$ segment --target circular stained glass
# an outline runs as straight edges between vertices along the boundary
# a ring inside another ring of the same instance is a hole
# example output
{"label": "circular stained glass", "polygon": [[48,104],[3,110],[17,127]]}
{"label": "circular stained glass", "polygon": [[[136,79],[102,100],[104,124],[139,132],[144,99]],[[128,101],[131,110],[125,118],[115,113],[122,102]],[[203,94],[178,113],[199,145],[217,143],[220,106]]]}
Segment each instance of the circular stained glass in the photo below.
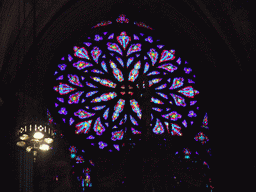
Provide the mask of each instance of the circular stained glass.
{"label": "circular stained glass", "polygon": [[63,55],[55,65],[53,93],[55,99],[54,108],[65,124],[77,134],[86,135],[86,139],[91,140],[92,144],[102,149],[110,145],[119,150],[122,145],[123,138],[127,137],[131,138],[144,132],[141,122],[142,113],[138,98],[137,92],[139,88],[138,81],[139,77],[144,74],[148,78],[152,108],[151,119],[151,129],[156,135],[166,133],[175,136],[183,136],[187,127],[193,124],[193,118],[197,116],[197,109],[198,111],[196,96],[200,93],[195,88],[195,78],[188,62],[184,60],[175,52],[175,48],[165,44],[151,35],[144,33],[132,33],[126,30],[111,32],[104,32],[88,37],[82,42],[73,46],[69,54]]}

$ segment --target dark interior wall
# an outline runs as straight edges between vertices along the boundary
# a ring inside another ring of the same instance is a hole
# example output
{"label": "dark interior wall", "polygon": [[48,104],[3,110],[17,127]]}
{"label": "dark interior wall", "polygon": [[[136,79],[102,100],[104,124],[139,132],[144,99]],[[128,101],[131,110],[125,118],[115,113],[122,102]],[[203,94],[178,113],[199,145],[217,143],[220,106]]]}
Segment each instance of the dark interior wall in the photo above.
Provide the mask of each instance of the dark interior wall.
{"label": "dark interior wall", "polygon": [[[62,42],[71,38],[72,35],[81,34],[90,30],[90,26],[107,19],[114,19],[119,15],[113,10],[120,7],[125,8],[128,6],[132,11],[121,12],[127,13],[128,17],[141,21],[159,30],[163,36],[170,37],[174,37],[166,39],[170,45],[174,39],[180,50],[184,50],[184,55],[189,61],[193,61],[195,69],[199,72],[199,80],[202,90],[203,99],[204,103],[202,107],[208,112],[212,130],[213,153],[216,159],[215,170],[218,177],[217,180],[222,181],[230,177],[226,185],[227,189],[235,181],[240,181],[238,171],[243,171],[245,176],[249,167],[246,163],[252,161],[248,158],[251,156],[250,147],[255,145],[251,134],[248,135],[247,130],[242,134],[246,135],[241,139],[241,130],[248,129],[247,127],[251,127],[249,122],[241,122],[241,119],[247,120],[246,106],[256,104],[252,97],[253,92],[248,90],[254,89],[250,86],[254,79],[252,76],[247,77],[240,71],[235,58],[225,43],[209,23],[205,24],[204,20],[198,18],[193,11],[186,11],[186,3],[179,1],[172,6],[166,1],[157,2],[149,1],[125,1],[126,3],[110,1],[100,3],[87,1],[80,1],[75,4],[69,3],[59,12],[55,15],[38,36],[36,46],[32,47],[27,53],[22,65],[16,68],[17,73],[12,84],[4,83],[4,90],[3,99],[6,103],[0,108],[3,114],[4,124],[15,128],[15,120],[18,110],[18,103],[14,93],[19,90],[25,92],[35,99],[45,102],[45,100],[42,96],[44,91],[44,83],[47,78],[47,69],[51,67],[51,59]],[[15,159],[15,155],[9,152],[13,149],[12,136],[13,130],[10,128],[6,133],[5,139],[9,146],[9,150],[5,149],[7,154]],[[14,46],[6,57],[6,62],[10,64],[15,61],[14,56],[18,50],[18,45],[10,45]],[[35,47],[37,47],[37,65],[34,65],[31,59],[35,53]],[[4,67],[2,72],[8,74],[8,67]],[[255,113],[248,114],[252,119]],[[241,61],[246,62],[246,60],[241,59]],[[246,176],[250,180],[253,178]],[[178,14],[182,13],[185,17]],[[245,97],[246,92],[249,96]],[[242,80],[246,78],[249,80]],[[250,104],[247,103],[248,99]]]}

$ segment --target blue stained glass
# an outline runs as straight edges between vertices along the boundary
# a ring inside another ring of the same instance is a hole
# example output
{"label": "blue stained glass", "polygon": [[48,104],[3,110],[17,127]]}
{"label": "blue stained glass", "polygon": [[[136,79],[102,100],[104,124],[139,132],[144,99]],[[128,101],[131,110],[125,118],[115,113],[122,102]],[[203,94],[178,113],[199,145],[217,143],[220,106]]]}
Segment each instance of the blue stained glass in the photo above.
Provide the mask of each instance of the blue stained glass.
{"label": "blue stained glass", "polygon": [[71,55],[68,55],[68,60],[71,62],[73,59]]}
{"label": "blue stained glass", "polygon": [[93,43],[84,42],[84,44],[88,46],[88,47]]}
{"label": "blue stained glass", "polygon": [[134,40],[139,40],[139,37],[135,35],[134,36]]}
{"label": "blue stained glass", "polygon": [[112,34],[107,38],[109,39],[113,39],[114,35],[114,33]]}
{"label": "blue stained glass", "polygon": [[60,102],[64,103],[64,99],[62,98],[57,98]]}
{"label": "blue stained glass", "polygon": [[128,59],[127,64],[127,68],[128,68],[130,64],[131,64],[134,59],[133,57],[132,57]]}
{"label": "blue stained glass", "polygon": [[86,95],[86,97],[89,97],[97,93],[99,91],[90,91],[92,92],[88,92]]}
{"label": "blue stained glass", "polygon": [[64,64],[59,64],[58,67],[59,67],[61,71],[66,70],[64,69],[68,66]]}
{"label": "blue stained glass", "polygon": [[166,99],[168,99],[168,96],[162,93],[158,92],[156,92],[156,93]]}
{"label": "blue stained glass", "polygon": [[109,112],[109,108],[104,112],[103,117],[106,121],[107,120]]}
{"label": "blue stained glass", "polygon": [[107,69],[106,63],[103,61],[102,60],[101,65],[104,70],[104,71],[108,72]]}
{"label": "blue stained glass", "polygon": [[131,121],[134,125],[138,125],[137,121],[130,115],[130,119]]}
{"label": "blue stained glass", "polygon": [[144,36],[144,34],[142,33],[139,34],[142,36]]}
{"label": "blue stained glass", "polygon": [[69,124],[72,125],[74,121],[75,120],[71,117],[69,121]]}
{"label": "blue stained glass", "polygon": [[160,72],[156,71],[154,71],[148,74],[147,75],[147,76],[160,74]]}
{"label": "blue stained glass", "polygon": [[188,79],[188,83],[196,83],[190,79]]}
{"label": "blue stained glass", "polygon": [[144,74],[145,73],[147,72],[149,68],[149,64],[146,62],[144,70]]}
{"label": "blue stained glass", "polygon": [[158,90],[166,88],[167,84],[164,84],[162,85],[155,89]]}
{"label": "blue stained glass", "polygon": [[157,45],[158,48],[161,49],[165,46],[163,45]]}
{"label": "blue stained glass", "polygon": [[55,80],[63,80],[63,75],[59,77]]}
{"label": "blue stained glass", "polygon": [[93,88],[97,88],[99,87],[95,86],[92,84],[88,82],[86,82],[86,85]]}

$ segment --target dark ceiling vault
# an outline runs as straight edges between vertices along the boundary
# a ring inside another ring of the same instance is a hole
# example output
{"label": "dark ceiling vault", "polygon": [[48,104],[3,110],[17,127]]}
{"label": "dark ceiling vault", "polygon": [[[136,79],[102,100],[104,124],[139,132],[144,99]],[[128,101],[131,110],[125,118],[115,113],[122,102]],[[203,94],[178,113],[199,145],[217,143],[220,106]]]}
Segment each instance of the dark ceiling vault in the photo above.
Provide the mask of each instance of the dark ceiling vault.
{"label": "dark ceiling vault", "polygon": [[[243,107],[248,100],[247,106],[253,104],[252,91],[243,101],[245,90],[252,90],[249,83],[253,83],[255,79],[255,65],[251,63],[255,60],[255,47],[253,41],[254,33],[252,28],[244,33],[246,27],[239,23],[249,22],[248,26],[252,27],[250,20],[243,15],[244,11],[243,4],[222,3],[221,1],[174,1],[163,0],[159,1],[149,1],[145,0],[135,1],[97,1],[93,0],[67,1],[60,0],[55,3],[47,1],[38,1],[37,10],[37,32],[36,43],[32,44],[32,31],[33,11],[27,13],[25,21],[20,32],[16,30],[18,23],[11,18],[4,21],[9,21],[1,31],[2,37],[6,37],[3,42],[5,48],[1,47],[1,57],[0,83],[3,91],[0,96],[4,102],[1,111],[7,110],[11,107],[16,110],[18,105],[14,101],[16,92],[24,92],[33,98],[43,102],[44,83],[47,79],[47,71],[53,64],[51,60],[64,44],[89,33],[92,26],[106,20],[114,20],[122,13],[132,20],[141,21],[158,31],[160,37],[167,37],[166,43],[177,45],[177,49],[181,50],[184,58],[191,62],[198,73],[198,82],[202,89],[204,108],[208,112],[212,130],[213,137],[218,138],[218,141],[213,139],[213,145],[216,144],[215,154],[218,148],[220,155],[224,158],[215,161],[228,164],[231,156],[237,151],[243,152],[240,145],[245,142],[238,142],[240,127],[247,128],[252,126],[240,123],[238,119],[248,119],[248,116],[254,118],[255,113],[249,113],[247,117]],[[12,112],[7,112],[4,119],[14,125],[15,118]],[[253,74],[243,79],[242,69]],[[246,139],[246,145],[254,145],[253,140]],[[36,54],[37,64],[33,63],[32,57]],[[225,170],[231,172],[233,163]],[[24,1],[29,3],[26,8],[31,8],[31,1]],[[8,6],[7,0],[2,6]],[[249,139],[253,134],[245,136]],[[4,9],[1,9],[3,17]],[[242,12],[239,17],[238,11]],[[15,11],[13,7],[10,12]],[[236,27],[240,29],[235,31]],[[8,25],[13,27],[7,28]]]}

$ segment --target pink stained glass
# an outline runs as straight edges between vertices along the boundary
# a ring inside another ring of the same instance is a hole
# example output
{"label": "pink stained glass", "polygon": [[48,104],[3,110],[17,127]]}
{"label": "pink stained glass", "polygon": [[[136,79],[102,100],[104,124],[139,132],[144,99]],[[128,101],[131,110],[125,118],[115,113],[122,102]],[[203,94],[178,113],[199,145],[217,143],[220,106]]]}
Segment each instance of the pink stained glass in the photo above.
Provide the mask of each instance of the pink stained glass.
{"label": "pink stained glass", "polygon": [[158,119],[156,119],[156,124],[154,128],[153,127],[153,132],[156,134],[160,134],[164,133],[164,128],[160,120]]}
{"label": "pink stained glass", "polygon": [[166,88],[167,84],[164,84],[162,85],[157,88],[156,89],[156,90],[160,90]]}
{"label": "pink stained glass", "polygon": [[111,140],[115,141],[118,140],[122,140],[123,138],[124,132],[125,131],[122,130],[118,131],[112,132],[112,136]]}
{"label": "pink stained glass", "polygon": [[170,95],[173,97],[173,98],[177,106],[181,106],[185,107],[186,106],[185,99],[177,95],[173,94]]}
{"label": "pink stained glass", "polygon": [[55,80],[63,80],[63,75],[59,77]]}
{"label": "pink stained glass", "polygon": [[106,110],[103,115],[103,117],[106,121],[107,120],[109,112],[109,108],[107,109]]}
{"label": "pink stained glass", "polygon": [[76,124],[75,128],[76,126],[76,130],[75,132],[76,134],[80,134],[82,133],[87,134],[89,131],[91,127],[92,120],[88,120],[88,121],[81,122],[77,124]]}
{"label": "pink stained glass", "polygon": [[188,74],[193,70],[190,68],[186,68],[185,66],[184,70],[186,74]]}
{"label": "pink stained glass", "polygon": [[101,63],[101,65],[105,72],[108,72],[106,64],[103,60]]}
{"label": "pink stained glass", "polygon": [[168,71],[168,72],[172,72],[171,73],[178,69],[177,67],[169,63],[168,64],[164,64],[160,66],[157,67]]}
{"label": "pink stained glass", "polygon": [[87,45],[89,48],[92,43],[86,42],[82,43],[86,45]]}
{"label": "pink stained glass", "polygon": [[143,74],[144,73],[146,73],[147,72],[149,68],[149,64],[146,62],[144,70]]}
{"label": "pink stained glass", "polygon": [[120,150],[119,145],[113,145],[118,152]]}
{"label": "pink stained glass", "polygon": [[99,87],[95,86],[92,84],[88,82],[86,82],[86,85],[93,88],[97,88]]}
{"label": "pink stained glass", "polygon": [[141,66],[141,62],[139,61],[135,64],[134,69],[133,69],[130,71],[128,80],[132,82],[134,82],[138,76],[139,74],[139,70]]}
{"label": "pink stained glass", "polygon": [[189,87],[186,87],[178,91],[180,93],[190,98],[194,98],[194,90],[192,86],[187,86]]}
{"label": "pink stained glass", "polygon": [[141,134],[141,132],[137,130],[135,130],[135,129],[131,127],[131,130],[133,134]]}
{"label": "pink stained glass", "polygon": [[182,77],[180,78],[174,78],[172,86],[170,87],[171,91],[172,89],[176,89],[182,86],[183,86],[184,79]]}
{"label": "pink stained glass", "polygon": [[121,55],[122,55],[122,51],[116,43],[112,43],[108,42],[107,44],[108,48],[108,50],[117,52],[118,53]]}
{"label": "pink stained glass", "polygon": [[84,161],[83,157],[81,156],[77,156],[76,159],[76,163],[83,163]]}
{"label": "pink stained glass", "polygon": [[182,116],[175,111],[172,112],[168,114],[164,115],[161,116],[163,117],[169,120],[169,119],[173,121],[177,121],[179,117],[180,119]]}
{"label": "pink stained glass", "polygon": [[154,50],[156,49],[150,49],[150,52],[147,53],[150,58],[152,62],[153,67],[157,61],[158,57],[158,55],[157,51]]}
{"label": "pink stained glass", "polygon": [[93,59],[98,65],[98,61],[99,57],[102,53],[102,52],[98,47],[94,47],[91,52],[91,54],[93,58]]}
{"label": "pink stained glass", "polygon": [[208,138],[203,132],[199,132],[195,138],[193,138],[197,141],[199,141],[203,144],[204,144],[208,141],[210,140]]}
{"label": "pink stained glass", "polygon": [[98,41],[103,40],[103,38],[101,36],[97,35],[95,35],[95,39],[93,40]]}
{"label": "pink stained glass", "polygon": [[168,96],[162,93],[158,92],[156,92],[157,94],[166,99],[168,99]]}
{"label": "pink stained glass", "polygon": [[64,99],[62,98],[57,98],[60,102],[64,103]]}
{"label": "pink stained glass", "polygon": [[208,117],[207,113],[206,113],[203,120],[203,125],[200,127],[204,128],[209,129],[208,124]]}
{"label": "pink stained glass", "polygon": [[101,96],[96,98],[91,101],[91,103],[95,103],[103,101],[108,101],[116,97],[118,95],[114,92],[108,92],[110,93],[105,93],[101,95]]}
{"label": "pink stained glass", "polygon": [[123,68],[124,66],[124,64],[121,58],[117,57],[116,58],[122,66]]}
{"label": "pink stained glass", "polygon": [[76,147],[74,146],[70,146],[69,150],[71,154],[72,153],[77,153]]}
{"label": "pink stained glass", "polygon": [[159,62],[159,63],[171,60],[174,60],[175,58],[174,53],[175,55],[175,50],[168,50],[170,51],[166,50],[163,50],[162,54],[161,52],[161,58]]}
{"label": "pink stained glass", "polygon": [[190,79],[188,79],[188,83],[196,83]]}
{"label": "pink stained glass", "polygon": [[99,26],[104,26],[112,24],[112,22],[110,21],[104,21],[100,23],[99,23],[96,25],[91,28],[101,27]]}
{"label": "pink stained glass", "polygon": [[74,123],[74,119],[71,117],[69,121],[69,125],[72,125]]}
{"label": "pink stained glass", "polygon": [[181,62],[181,58],[180,58],[176,61],[180,66]]}
{"label": "pink stained glass", "polygon": [[146,23],[140,22],[135,22],[135,26],[136,24],[137,26],[146,28],[151,30],[153,29],[145,24]]}
{"label": "pink stained glass", "polygon": [[73,63],[73,66],[77,68],[79,70],[81,70],[85,68],[93,66],[93,64],[87,62],[81,61],[77,61],[79,62]]}
{"label": "pink stained glass", "polygon": [[131,121],[134,125],[138,125],[137,121],[130,115],[130,119]]}
{"label": "pink stained glass", "polygon": [[138,103],[135,99],[131,100],[130,99],[130,104],[132,108],[132,109],[137,115],[140,120],[142,116],[142,113]]}
{"label": "pink stained glass", "polygon": [[197,116],[195,112],[193,111],[189,111],[189,112],[188,116],[191,117],[196,117]]}
{"label": "pink stained glass", "polygon": [[91,108],[94,110],[100,110],[104,108],[105,108],[105,104],[104,106],[98,106]]}
{"label": "pink stained glass", "polygon": [[79,101],[80,97],[83,93],[85,91],[82,91],[78,92],[69,96],[69,100],[68,103],[71,104],[75,103],[76,105]]}
{"label": "pink stained glass", "polygon": [[161,72],[156,71],[154,71],[150,73],[146,76],[161,74],[159,73]]}
{"label": "pink stained glass", "polygon": [[60,95],[64,95],[76,90],[77,89],[70,86],[67,84],[60,83],[59,86],[55,86],[54,89],[57,93],[58,91]]}
{"label": "pink stained glass", "polygon": [[91,77],[94,81],[98,82],[102,85],[107,87],[114,88],[116,87],[116,84],[111,81],[106,79],[102,79],[98,77]]}
{"label": "pink stained glass", "polygon": [[116,64],[112,61],[110,59],[110,65],[113,70],[113,74],[116,79],[120,82],[124,81],[123,75],[120,69],[117,68]]}
{"label": "pink stained glass", "polygon": [[134,57],[132,57],[128,59],[127,64],[127,68],[128,68],[130,64],[131,64],[134,59]]}
{"label": "pink stained glass", "polygon": [[125,103],[125,100],[123,99],[119,99],[117,103],[114,108],[114,112],[112,118],[113,123],[118,117],[121,112],[123,111]]}
{"label": "pink stained glass", "polygon": [[62,108],[57,112],[60,114],[67,115],[66,107],[65,109],[64,107]]}
{"label": "pink stained glass", "polygon": [[181,129],[181,127],[176,124],[173,124],[172,122],[172,129],[171,134],[173,135],[182,136]]}
{"label": "pink stained glass", "polygon": [[98,143],[100,149],[102,149],[106,147],[107,147],[107,143],[105,143],[101,141]]}
{"label": "pink stained glass", "polygon": [[149,87],[150,87],[154,84],[160,83],[159,82],[163,79],[161,78],[157,78],[155,79],[154,79],[150,81],[149,82]]}
{"label": "pink stained glass", "polygon": [[74,115],[80,117],[78,118],[83,119],[91,117],[95,115],[95,113],[90,113],[82,109],[79,109],[78,111],[74,113]]}
{"label": "pink stained glass", "polygon": [[133,53],[136,52],[141,51],[141,44],[137,43],[139,44],[132,44],[129,49],[127,53],[127,57],[128,56]]}
{"label": "pink stained glass", "polygon": [[152,102],[156,104],[165,104],[163,102],[158,99],[157,99],[153,97],[151,98],[151,102]]}
{"label": "pink stained glass", "polygon": [[101,71],[96,69],[92,69],[94,70],[91,70],[91,72],[99,74],[105,74]]}
{"label": "pink stained glass", "polygon": [[187,128],[187,123],[185,119],[182,123],[184,126],[185,127]]}
{"label": "pink stained glass", "polygon": [[126,32],[121,32],[120,36],[117,37],[117,40],[121,45],[124,49],[125,50],[128,44],[131,40],[131,37],[127,36]]}
{"label": "pink stained glass", "polygon": [[157,108],[151,108],[156,111],[160,112],[164,109]]}
{"label": "pink stained glass", "polygon": [[148,42],[150,43],[153,43],[153,40],[151,36],[148,37],[144,40]]}
{"label": "pink stained glass", "polygon": [[62,72],[63,71],[64,71],[67,66],[68,65],[63,64],[59,64],[58,66]]}
{"label": "pink stained glass", "polygon": [[139,40],[139,37],[135,35],[134,36],[134,40]]}
{"label": "pink stained glass", "polygon": [[74,56],[81,58],[83,58],[89,60],[90,60],[88,52],[84,47],[80,48],[76,46],[73,48],[73,49],[75,53],[74,52]]}
{"label": "pink stained glass", "polygon": [[168,134],[170,133],[169,126],[169,122],[163,122],[165,123]]}
{"label": "pink stained glass", "polygon": [[71,74],[68,75],[69,81],[69,82],[73,84],[74,85],[81,87],[82,87],[84,86],[80,83],[79,78],[77,75],[69,75]]}
{"label": "pink stained glass", "polygon": [[97,135],[102,135],[102,134],[105,130],[105,129],[100,120],[100,117],[98,117],[97,120],[96,120],[93,128]]}
{"label": "pink stained glass", "polygon": [[117,19],[116,21],[119,23],[129,23],[129,19],[127,18],[126,17],[124,14],[121,14]]}

